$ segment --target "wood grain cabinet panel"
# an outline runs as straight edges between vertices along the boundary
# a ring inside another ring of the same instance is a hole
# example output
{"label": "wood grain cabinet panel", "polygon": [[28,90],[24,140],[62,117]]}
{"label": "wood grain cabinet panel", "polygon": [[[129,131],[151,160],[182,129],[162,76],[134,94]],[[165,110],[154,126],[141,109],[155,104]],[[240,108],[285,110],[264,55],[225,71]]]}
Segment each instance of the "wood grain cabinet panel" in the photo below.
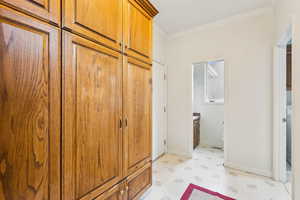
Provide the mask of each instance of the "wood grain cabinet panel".
{"label": "wood grain cabinet panel", "polygon": [[96,198],[94,199],[97,200],[124,200],[125,196],[125,183],[122,182],[118,184],[102,194]]}
{"label": "wood grain cabinet panel", "polygon": [[8,5],[28,14],[56,24],[60,25],[61,2],[61,1],[62,0],[0,0],[0,4],[1,3]]}
{"label": "wood grain cabinet panel", "polygon": [[129,200],[138,200],[149,187],[151,187],[152,183],[152,170],[151,163],[149,163],[132,175],[127,178],[127,197],[124,199]]}
{"label": "wood grain cabinet panel", "polygon": [[101,43],[117,50],[121,50],[122,38],[122,0],[64,0],[63,21],[63,26],[74,32],[78,33],[85,37],[88,37]]}
{"label": "wood grain cabinet panel", "polygon": [[[124,0],[124,31],[125,53],[129,56],[131,56],[150,64],[152,63],[152,16],[156,15],[156,11],[154,7],[146,1],[134,0]],[[151,8],[152,9],[146,9],[144,8]]]}
{"label": "wood grain cabinet panel", "polygon": [[129,57],[128,59],[125,59],[123,74],[124,78],[123,84],[124,88],[124,95],[123,99],[124,105],[124,120],[126,124],[126,127],[124,131],[125,135],[124,146],[124,151],[125,153],[124,158],[126,174],[130,174],[147,163],[151,158],[151,145],[152,141],[151,126],[151,98],[152,94],[151,79],[151,66],[136,60]]}
{"label": "wood grain cabinet panel", "polygon": [[4,6],[0,6],[0,200],[56,200],[60,199],[60,123],[61,119],[60,104],[60,76],[60,31],[52,26],[42,23]]}
{"label": "wood grain cabinet panel", "polygon": [[122,179],[122,130],[120,126],[120,120],[122,116],[122,55],[117,52],[80,37],[67,32],[63,32],[63,37],[64,41],[63,45],[64,73],[64,94],[63,99],[64,107],[63,159],[63,177],[64,197],[67,200],[80,199],[92,199],[112,186]]}

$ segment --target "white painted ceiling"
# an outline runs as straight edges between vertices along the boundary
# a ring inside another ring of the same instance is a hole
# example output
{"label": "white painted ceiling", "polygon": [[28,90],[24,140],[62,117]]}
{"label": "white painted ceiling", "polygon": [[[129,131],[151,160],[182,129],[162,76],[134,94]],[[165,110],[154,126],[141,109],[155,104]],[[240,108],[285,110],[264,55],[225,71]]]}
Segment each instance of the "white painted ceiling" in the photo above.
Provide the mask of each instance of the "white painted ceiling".
{"label": "white painted ceiling", "polygon": [[190,29],[194,27],[210,23],[228,17],[259,8],[270,6],[272,5],[272,0],[150,0],[158,9],[160,13],[155,19],[156,23],[167,33],[172,34]]}

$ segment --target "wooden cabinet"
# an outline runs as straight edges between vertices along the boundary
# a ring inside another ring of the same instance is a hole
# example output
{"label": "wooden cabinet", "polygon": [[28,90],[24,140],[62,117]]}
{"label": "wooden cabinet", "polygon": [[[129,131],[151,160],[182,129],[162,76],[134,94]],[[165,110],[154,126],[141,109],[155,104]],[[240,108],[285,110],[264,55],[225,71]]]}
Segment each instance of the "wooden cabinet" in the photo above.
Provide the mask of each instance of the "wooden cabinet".
{"label": "wooden cabinet", "polygon": [[122,118],[122,55],[117,52],[80,37],[64,31],[63,34],[63,54],[64,64],[63,68],[64,72],[63,116],[64,125],[63,136],[63,177],[64,197],[69,200],[74,199],[89,199],[103,192],[107,189],[122,179],[122,128],[119,123]]}
{"label": "wooden cabinet", "polygon": [[126,185],[127,191],[127,197],[124,199],[129,200],[138,200],[142,195],[152,184],[152,170],[151,163],[149,163],[132,175],[127,178],[127,187]]}
{"label": "wooden cabinet", "polygon": [[61,83],[60,66],[60,31],[58,29],[8,8],[4,6],[0,5],[0,98],[0,200],[19,200],[23,199],[46,200],[56,200],[60,198],[60,123],[61,119],[60,104]]}
{"label": "wooden cabinet", "polygon": [[97,200],[124,200],[126,194],[125,189],[126,191],[125,183],[122,182],[118,184],[107,191],[96,198],[94,199]]}
{"label": "wooden cabinet", "polygon": [[152,142],[151,125],[151,100],[152,96],[151,77],[151,66],[139,61],[129,57],[124,57],[123,76],[123,88],[124,120],[126,124],[126,127],[124,131],[124,158],[125,174],[131,174],[137,169],[143,166],[151,160],[151,146]]}
{"label": "wooden cabinet", "polygon": [[125,53],[129,56],[131,56],[148,63],[152,63],[152,18],[157,12],[155,8],[147,1],[137,0],[124,0],[124,21],[125,19],[124,28],[124,33]]}
{"label": "wooden cabinet", "polygon": [[136,200],[151,184],[151,130],[152,91],[151,80],[152,22],[152,18],[158,11],[146,0],[0,0],[0,200]]}
{"label": "wooden cabinet", "polygon": [[122,13],[122,0],[63,0],[64,7],[63,14],[63,26],[64,26],[73,32],[78,33],[85,37],[91,38],[91,39],[101,43],[117,50],[121,51],[122,39],[122,21],[123,17]]}
{"label": "wooden cabinet", "polygon": [[194,150],[198,145],[199,147],[200,141],[200,120],[201,116],[200,113],[194,113],[193,116],[193,146]]}
{"label": "wooden cabinet", "polygon": [[19,10],[20,11],[24,12],[39,18],[43,20],[45,20],[55,24],[60,25],[60,16],[61,8],[60,10],[61,0],[0,0],[0,3],[10,6]]}

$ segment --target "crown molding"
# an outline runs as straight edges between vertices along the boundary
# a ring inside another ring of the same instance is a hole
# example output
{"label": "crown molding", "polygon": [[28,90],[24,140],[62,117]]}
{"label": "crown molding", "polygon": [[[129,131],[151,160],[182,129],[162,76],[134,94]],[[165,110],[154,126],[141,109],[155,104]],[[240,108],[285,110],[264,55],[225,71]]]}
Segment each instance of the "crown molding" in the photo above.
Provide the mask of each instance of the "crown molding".
{"label": "crown molding", "polygon": [[144,8],[147,13],[152,17],[156,16],[159,12],[149,1],[150,0],[135,0],[140,6]]}

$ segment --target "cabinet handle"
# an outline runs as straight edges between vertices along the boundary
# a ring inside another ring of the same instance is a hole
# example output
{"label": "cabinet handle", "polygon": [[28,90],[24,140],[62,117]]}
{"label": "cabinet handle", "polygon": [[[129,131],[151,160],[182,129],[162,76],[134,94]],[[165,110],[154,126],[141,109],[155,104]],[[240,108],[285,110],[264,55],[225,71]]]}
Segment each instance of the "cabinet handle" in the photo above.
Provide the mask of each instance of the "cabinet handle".
{"label": "cabinet handle", "polygon": [[120,193],[122,196],[124,194],[124,190],[121,190]]}
{"label": "cabinet handle", "polygon": [[128,185],[127,187],[126,185],[126,191],[130,190],[129,189]]}
{"label": "cabinet handle", "polygon": [[119,127],[121,130],[122,126],[122,119],[120,119],[119,122]]}
{"label": "cabinet handle", "polygon": [[128,127],[128,121],[126,117],[125,120],[125,127]]}

